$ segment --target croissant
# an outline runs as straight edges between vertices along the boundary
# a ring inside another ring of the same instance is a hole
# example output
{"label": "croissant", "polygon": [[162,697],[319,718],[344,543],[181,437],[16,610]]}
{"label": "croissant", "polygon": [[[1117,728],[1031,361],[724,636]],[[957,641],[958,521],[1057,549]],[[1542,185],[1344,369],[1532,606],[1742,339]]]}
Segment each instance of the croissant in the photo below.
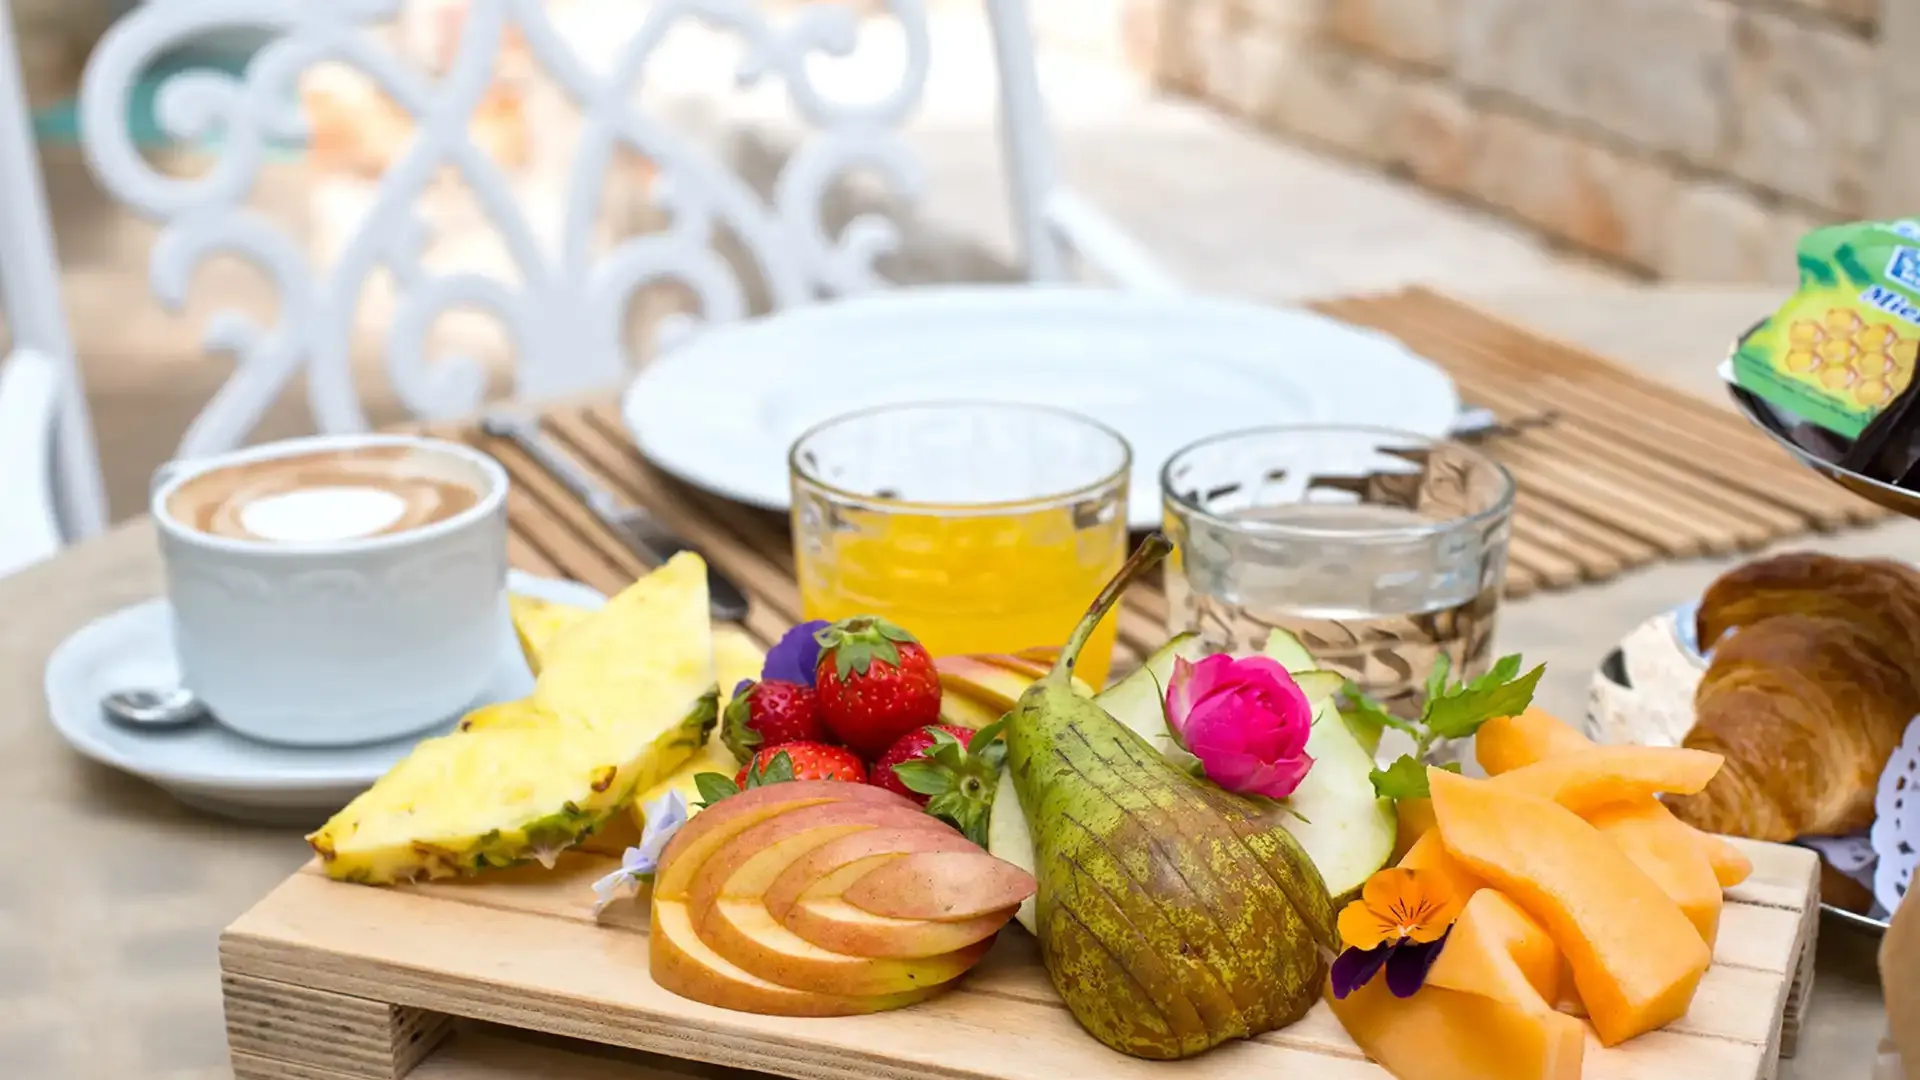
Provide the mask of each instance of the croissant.
{"label": "croissant", "polygon": [[[1896,624],[1882,593],[1879,615],[1854,619],[1825,615],[1771,614],[1742,626],[1718,647],[1695,695],[1695,722],[1683,745],[1721,754],[1726,761],[1714,779],[1697,795],[1671,798],[1668,804],[1677,817],[1703,830],[1783,843],[1802,836],[1847,834],[1871,825],[1878,778],[1920,706],[1920,685],[1901,661],[1915,647],[1893,648],[1882,632]],[[1839,610],[1817,595],[1817,610]]]}
{"label": "croissant", "polygon": [[1869,627],[1874,637],[1894,649],[1889,655],[1902,660],[1920,651],[1920,571],[1895,561],[1876,559],[1857,560],[1801,551],[1746,563],[1718,578],[1704,594],[1696,618],[1697,642],[1709,649],[1727,632],[1775,615],[1789,613],[1840,618]]}

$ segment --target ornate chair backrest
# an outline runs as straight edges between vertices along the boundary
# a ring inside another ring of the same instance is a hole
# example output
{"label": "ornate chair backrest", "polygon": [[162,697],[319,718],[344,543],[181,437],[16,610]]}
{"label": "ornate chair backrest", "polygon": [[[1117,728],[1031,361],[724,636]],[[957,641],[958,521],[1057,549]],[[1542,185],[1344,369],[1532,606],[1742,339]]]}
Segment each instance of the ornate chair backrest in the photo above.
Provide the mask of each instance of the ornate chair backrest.
{"label": "ornate chair backrest", "polygon": [[[205,346],[234,356],[235,373],[188,430],[179,452],[190,457],[239,445],[289,380],[301,372],[321,431],[356,431],[368,425],[350,356],[356,307],[371,276],[389,271],[398,289],[379,354],[394,393],[408,412],[428,419],[469,414],[487,392],[487,370],[471,358],[426,356],[429,331],[455,309],[480,309],[498,320],[513,347],[512,394],[533,399],[617,383],[629,366],[622,330],[630,299],[642,287],[673,281],[691,293],[704,320],[739,319],[750,307],[736,264],[715,249],[716,235],[731,234],[775,308],[882,287],[875,263],[900,240],[888,219],[866,215],[832,236],[821,211],[830,186],[852,167],[876,171],[909,203],[918,196],[922,177],[899,135],[923,96],[932,49],[924,0],[884,0],[906,55],[897,84],[877,100],[835,101],[815,81],[815,54],[848,55],[862,39],[860,18],[849,6],[809,2],[776,12],[757,0],[623,0],[607,6],[634,13],[631,32],[606,66],[589,67],[542,0],[467,0],[450,58],[437,78],[397,53],[382,36],[406,6],[394,0],[149,0],[116,23],[88,62],[80,97],[81,141],[91,166],[111,195],[162,225],[150,265],[152,289],[170,307],[182,304],[195,269],[214,253],[236,254],[265,270],[280,295],[279,314],[271,325],[231,311],[208,322]],[[369,193],[367,212],[327,266],[246,200],[274,144],[306,138],[312,118],[297,103],[301,79],[325,63],[353,68],[418,124]],[[635,95],[670,31],[689,21],[732,35],[742,46],[741,84],[780,80],[793,109],[813,133],[790,154],[765,197],[702,144],[636,108]],[[475,135],[503,56],[518,48],[579,108],[580,140],[566,171],[557,243],[542,244],[501,165]],[[1064,253],[1046,219],[1054,179],[1023,0],[986,0],[999,74],[998,96],[1015,226],[1030,279],[1062,278]],[[262,36],[242,75],[187,69],[161,82],[154,100],[157,124],[176,140],[218,140],[212,167],[191,178],[170,174],[143,156],[128,116],[137,86],[156,60],[183,45],[238,30]],[[429,234],[417,209],[423,192],[447,169],[457,172],[504,246],[517,282],[463,268],[430,271],[420,259]],[[596,217],[611,164],[621,154],[637,154],[657,170],[662,227],[604,245],[595,240]]]}

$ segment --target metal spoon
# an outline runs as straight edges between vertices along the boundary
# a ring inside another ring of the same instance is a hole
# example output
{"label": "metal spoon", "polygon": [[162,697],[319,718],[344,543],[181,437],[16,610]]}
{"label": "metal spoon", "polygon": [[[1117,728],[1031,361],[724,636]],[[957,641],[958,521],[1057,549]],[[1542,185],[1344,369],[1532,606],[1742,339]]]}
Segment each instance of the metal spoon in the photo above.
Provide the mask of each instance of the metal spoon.
{"label": "metal spoon", "polygon": [[147,731],[180,728],[200,723],[211,717],[206,704],[184,687],[158,688],[134,687],[109,692],[102,699],[102,710],[110,721],[131,729]]}

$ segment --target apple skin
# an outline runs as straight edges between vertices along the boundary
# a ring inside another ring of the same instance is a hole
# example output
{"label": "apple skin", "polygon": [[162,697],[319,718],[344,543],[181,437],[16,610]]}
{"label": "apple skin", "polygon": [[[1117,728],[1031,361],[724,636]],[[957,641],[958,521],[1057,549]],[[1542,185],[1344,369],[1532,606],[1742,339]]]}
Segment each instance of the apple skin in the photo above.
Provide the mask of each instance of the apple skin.
{"label": "apple skin", "polygon": [[[941,721],[977,730],[996,721],[1013,708],[1027,688],[1046,674],[1052,664],[1029,655],[987,654],[970,654],[938,657],[934,663],[942,686]],[[1091,696],[1092,690],[1076,678],[1073,685],[1085,696]],[[1031,654],[1045,650],[1027,650]]]}
{"label": "apple skin", "polygon": [[702,913],[723,897],[751,899],[759,904],[770,886],[787,867],[813,849],[846,835],[879,827],[900,828],[951,829],[902,798],[896,802],[825,803],[792,809],[758,822],[728,839],[698,870],[686,898],[698,930]]}
{"label": "apple skin", "polygon": [[889,804],[918,810],[910,800],[882,788],[834,781],[793,781],[748,789],[694,815],[676,834],[660,857],[660,870],[652,890],[656,898],[685,901],[694,878],[710,856],[733,837],[766,820],[792,809],[835,802],[846,803]]}
{"label": "apple skin", "polygon": [[898,919],[916,919],[940,922],[971,920],[994,912],[1016,910],[1020,903],[1037,891],[1037,882],[1029,872],[976,848],[973,852],[925,852],[890,860],[849,886],[843,896],[849,904],[873,914]]}
{"label": "apple skin", "polygon": [[782,924],[803,940],[834,952],[877,959],[919,959],[952,952],[993,937],[1010,920],[1015,909],[1010,908],[968,920],[939,922],[887,918],[859,909],[839,897],[806,898],[789,909]]}
{"label": "apple skin", "polygon": [[789,909],[804,896],[837,900],[847,887],[888,858],[931,851],[979,851],[978,847],[955,830],[904,829],[881,827],[838,838],[805,854],[780,874],[768,888],[762,900],[774,918],[784,920]]}
{"label": "apple skin", "polygon": [[922,1001],[939,991],[936,985],[891,995],[852,996],[811,993],[761,979],[729,963],[696,937],[684,903],[655,900],[650,929],[650,973],[657,985],[676,995],[716,1007],[765,1015],[820,1017],[859,1015],[902,1007]]}
{"label": "apple skin", "polygon": [[827,995],[856,996],[896,994],[947,983],[965,973],[981,959],[992,942],[991,937],[961,949],[929,957],[906,959],[877,959],[829,951],[804,940],[775,920],[757,900],[723,899],[701,913],[694,930],[712,950],[745,971],[780,985]]}
{"label": "apple skin", "polygon": [[[737,794],[694,817],[668,845],[653,893],[651,970],[657,983],[674,993],[713,1005],[772,1015],[823,1016],[874,1012],[922,1000],[978,963],[1031,885],[1031,878],[993,858],[902,796],[869,785],[803,781],[769,785]],[[867,902],[892,910],[933,912],[939,920],[905,919],[860,909],[842,895],[895,863],[928,858],[867,887]],[[961,913],[961,909],[1010,896],[998,909]],[[930,888],[951,888],[951,898],[909,895]],[[768,894],[777,889],[784,918],[768,910]],[[1024,880],[1026,890],[1008,887],[1008,872]]]}

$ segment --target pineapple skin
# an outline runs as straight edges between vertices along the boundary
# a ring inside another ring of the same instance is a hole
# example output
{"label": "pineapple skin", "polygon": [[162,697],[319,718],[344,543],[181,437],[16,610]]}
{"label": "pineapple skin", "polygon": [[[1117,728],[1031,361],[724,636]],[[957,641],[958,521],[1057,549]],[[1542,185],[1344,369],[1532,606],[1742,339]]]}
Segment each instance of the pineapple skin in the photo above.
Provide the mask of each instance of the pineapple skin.
{"label": "pineapple skin", "polygon": [[[572,780],[569,792],[556,810],[517,820],[505,820],[482,834],[423,837],[358,847],[350,842],[366,816],[387,811],[397,792],[376,786],[360,796],[308,839],[329,878],[354,883],[380,885],[463,876],[534,862],[550,865],[556,855],[593,835],[633,802],[635,794],[660,784],[702,746],[718,724],[717,692],[709,689],[683,719],[626,762],[582,771]],[[568,738],[567,728],[556,726],[550,734]],[[458,733],[432,742],[467,738]],[[447,798],[443,791],[427,797]]]}
{"label": "pineapple skin", "polygon": [[705,564],[697,555],[683,552],[609,601],[606,607],[570,624],[550,642],[531,697],[478,710],[456,734],[427,740],[308,839],[329,877],[377,885],[470,873],[537,860],[550,865],[557,854],[601,828],[640,792],[656,786],[708,742],[719,715]]}
{"label": "pineapple skin", "polygon": [[[718,773],[731,777],[742,764],[719,738],[710,733],[697,750],[668,775],[656,783],[641,788],[629,810],[634,828],[643,830],[645,825],[645,807],[669,792],[679,792],[690,815],[702,809],[695,777],[702,773]],[[719,695],[717,705],[722,714],[731,701],[734,689],[742,680],[759,679],[765,660],[765,652],[744,633],[732,627],[717,627],[714,632],[713,649]]]}

